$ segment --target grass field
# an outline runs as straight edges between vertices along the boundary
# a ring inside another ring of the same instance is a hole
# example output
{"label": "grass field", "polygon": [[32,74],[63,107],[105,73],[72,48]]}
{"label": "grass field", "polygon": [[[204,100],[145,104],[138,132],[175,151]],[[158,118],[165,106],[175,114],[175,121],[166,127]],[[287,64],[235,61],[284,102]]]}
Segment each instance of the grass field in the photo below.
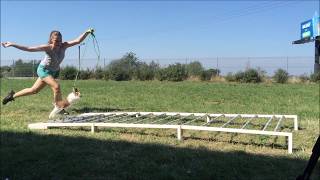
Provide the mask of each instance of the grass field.
{"label": "grass field", "polygon": [[[49,113],[52,109],[52,92],[48,87],[36,95],[17,99],[12,103],[1,107],[1,179],[69,179],[295,179],[298,174],[302,173],[309,157],[314,143],[319,133],[319,84],[247,84],[192,82],[160,82],[156,81],[144,82],[122,82],[89,80],[77,82],[82,94],[82,100],[69,110],[73,114],[89,112],[126,111],[159,111],[184,112],[270,114],[298,114],[300,130],[293,133],[294,153],[290,155],[287,154],[285,139],[271,137],[247,135],[233,135],[225,133],[192,132],[185,132],[183,141],[177,141],[175,130],[129,129],[117,128],[101,130],[92,135],[87,128],[52,129],[44,131],[30,131],[27,127],[28,123],[39,122],[46,122]],[[32,85],[34,80],[7,80],[1,79],[1,99],[5,96],[10,89],[19,90]],[[72,88],[73,81],[61,81],[62,90],[64,95],[68,94]],[[313,174],[313,180],[320,176],[319,162]]]}

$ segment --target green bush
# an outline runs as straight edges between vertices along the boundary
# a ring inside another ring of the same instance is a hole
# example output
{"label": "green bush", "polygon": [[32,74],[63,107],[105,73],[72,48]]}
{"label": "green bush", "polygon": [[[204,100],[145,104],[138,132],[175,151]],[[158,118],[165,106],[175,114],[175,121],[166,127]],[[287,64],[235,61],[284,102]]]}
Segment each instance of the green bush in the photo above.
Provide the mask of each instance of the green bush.
{"label": "green bush", "polygon": [[185,66],[185,65],[178,63],[170,65],[166,68],[162,68],[157,70],[155,74],[156,78],[157,79],[161,81],[167,80],[170,81],[182,81],[186,79],[188,77],[187,72]]}
{"label": "green bush", "polygon": [[127,81],[132,79],[134,74],[136,73],[139,62],[137,57],[136,57],[134,53],[130,52],[131,53],[128,53],[120,59],[112,61],[107,67],[109,74],[110,79],[118,81]]}
{"label": "green bush", "polygon": [[288,72],[282,69],[278,69],[275,73],[273,77],[276,82],[279,83],[286,83],[288,80],[289,76]]}
{"label": "green bush", "polygon": [[97,67],[94,72],[94,78],[97,79],[105,79],[106,74],[105,70],[100,67]]}
{"label": "green bush", "polygon": [[127,81],[131,80],[131,76],[128,70],[124,69],[120,67],[114,67],[110,69],[109,70],[110,76],[109,76],[111,80],[120,81]]}
{"label": "green bush", "polygon": [[236,80],[235,75],[233,73],[229,72],[225,77],[225,79],[229,82],[235,82]]}
{"label": "green bush", "polygon": [[238,72],[234,74],[234,78],[236,82],[242,82],[244,78],[245,74],[243,73],[245,72],[239,71]]}
{"label": "green bush", "polygon": [[166,69],[164,68],[160,69],[156,72],[155,76],[157,80],[158,79],[160,81],[162,81],[167,80],[167,76]]}
{"label": "green bush", "polygon": [[139,66],[138,69],[135,73],[135,79],[143,81],[148,80],[153,80],[154,76],[154,72],[149,69],[147,64],[143,64]]}
{"label": "green bush", "polygon": [[63,68],[60,71],[60,79],[65,80],[71,80],[75,79],[77,72],[77,68],[76,68],[72,66],[67,66]]}
{"label": "green bush", "polygon": [[302,83],[303,81],[303,83],[308,81],[309,79],[310,81],[310,77],[305,74],[301,75],[300,74],[299,78]]}
{"label": "green bush", "polygon": [[203,70],[200,75],[200,79],[203,81],[207,81],[211,80],[212,77],[216,76],[221,72],[217,69],[209,69],[207,70]]}
{"label": "green bush", "polygon": [[250,83],[258,83],[262,81],[262,77],[256,69],[248,69],[244,72],[243,77],[243,78],[241,82]]}
{"label": "green bush", "polygon": [[22,59],[18,59],[20,60],[15,61],[14,66],[11,66],[14,72],[14,76],[17,77],[31,77],[36,74],[37,65],[38,65],[40,61],[30,60],[32,61],[23,61]]}
{"label": "green bush", "polygon": [[259,67],[256,68],[256,69],[261,79],[262,82],[263,80],[268,78],[267,73],[266,71]]}
{"label": "green bush", "polygon": [[110,76],[110,72],[108,70],[104,70],[103,74],[104,73],[103,79],[106,80],[110,80],[111,79]]}
{"label": "green bush", "polygon": [[12,67],[8,66],[2,66],[0,67],[1,69],[0,68],[1,73],[1,77],[7,77],[12,76]]}
{"label": "green bush", "polygon": [[192,62],[186,65],[186,70],[189,77],[192,76],[201,76],[204,70],[204,68],[203,68],[201,63],[197,61],[193,61],[195,62]]}
{"label": "green bush", "polygon": [[316,72],[318,73],[314,73],[310,75],[310,81],[315,82],[320,82],[320,72]]}
{"label": "green bush", "polygon": [[88,68],[86,70],[82,70],[80,71],[78,77],[79,75],[78,79],[80,79],[85,80],[90,79],[94,76],[94,72]]}
{"label": "green bush", "polygon": [[187,74],[186,69],[184,65],[179,63],[175,63],[177,64],[170,65],[166,68],[165,73],[166,71],[166,76],[168,81],[182,81],[186,79],[187,78]]}
{"label": "green bush", "polygon": [[247,69],[247,70],[243,72],[244,71],[239,71],[234,74],[230,73],[227,74],[225,78],[227,81],[232,82],[237,81],[235,82],[248,83],[258,83],[262,82],[263,73],[262,75],[262,73],[263,71],[255,69]]}

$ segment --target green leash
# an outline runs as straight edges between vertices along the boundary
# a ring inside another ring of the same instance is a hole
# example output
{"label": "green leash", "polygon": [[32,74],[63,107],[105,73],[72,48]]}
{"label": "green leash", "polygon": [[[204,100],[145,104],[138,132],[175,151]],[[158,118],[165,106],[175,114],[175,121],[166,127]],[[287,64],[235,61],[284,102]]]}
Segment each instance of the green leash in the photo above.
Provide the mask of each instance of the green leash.
{"label": "green leash", "polygon": [[[85,53],[87,48],[87,43],[89,39],[87,39],[85,43],[85,49],[83,53],[82,52],[82,56],[80,59],[80,52],[79,55],[78,68],[77,72],[73,85],[73,92],[79,92],[79,90],[76,86],[76,81],[77,83],[78,78],[81,68],[81,59],[83,59]],[[90,34],[93,41],[94,50],[98,58],[97,64],[96,67],[97,69],[98,65],[98,64],[100,60],[100,50],[98,42],[93,32],[90,33]],[[80,46],[79,47],[80,49]]]}

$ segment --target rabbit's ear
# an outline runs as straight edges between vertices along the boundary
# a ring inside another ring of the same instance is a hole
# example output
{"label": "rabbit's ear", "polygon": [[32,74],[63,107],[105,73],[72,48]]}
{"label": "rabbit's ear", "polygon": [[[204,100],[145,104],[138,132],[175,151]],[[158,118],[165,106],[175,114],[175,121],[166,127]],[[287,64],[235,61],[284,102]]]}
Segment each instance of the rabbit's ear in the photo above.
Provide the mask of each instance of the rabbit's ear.
{"label": "rabbit's ear", "polygon": [[80,92],[78,88],[74,87],[73,88],[73,92],[75,93]]}

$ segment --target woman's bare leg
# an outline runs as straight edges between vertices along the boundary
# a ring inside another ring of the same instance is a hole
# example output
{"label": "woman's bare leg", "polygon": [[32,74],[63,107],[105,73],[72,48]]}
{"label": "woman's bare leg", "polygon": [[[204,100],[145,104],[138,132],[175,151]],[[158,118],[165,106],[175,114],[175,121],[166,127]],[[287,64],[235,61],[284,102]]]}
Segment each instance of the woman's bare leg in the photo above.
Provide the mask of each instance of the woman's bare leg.
{"label": "woman's bare leg", "polygon": [[20,91],[19,91],[12,96],[15,98],[23,96],[26,96],[36,94],[42,89],[46,86],[46,83],[39,78],[38,78],[31,88],[26,88]]}
{"label": "woman's bare leg", "polygon": [[49,76],[42,79],[42,80],[51,87],[52,90],[54,95],[54,101],[57,106],[61,108],[64,108],[70,105],[67,100],[62,100],[62,95],[59,83],[51,76]]}

